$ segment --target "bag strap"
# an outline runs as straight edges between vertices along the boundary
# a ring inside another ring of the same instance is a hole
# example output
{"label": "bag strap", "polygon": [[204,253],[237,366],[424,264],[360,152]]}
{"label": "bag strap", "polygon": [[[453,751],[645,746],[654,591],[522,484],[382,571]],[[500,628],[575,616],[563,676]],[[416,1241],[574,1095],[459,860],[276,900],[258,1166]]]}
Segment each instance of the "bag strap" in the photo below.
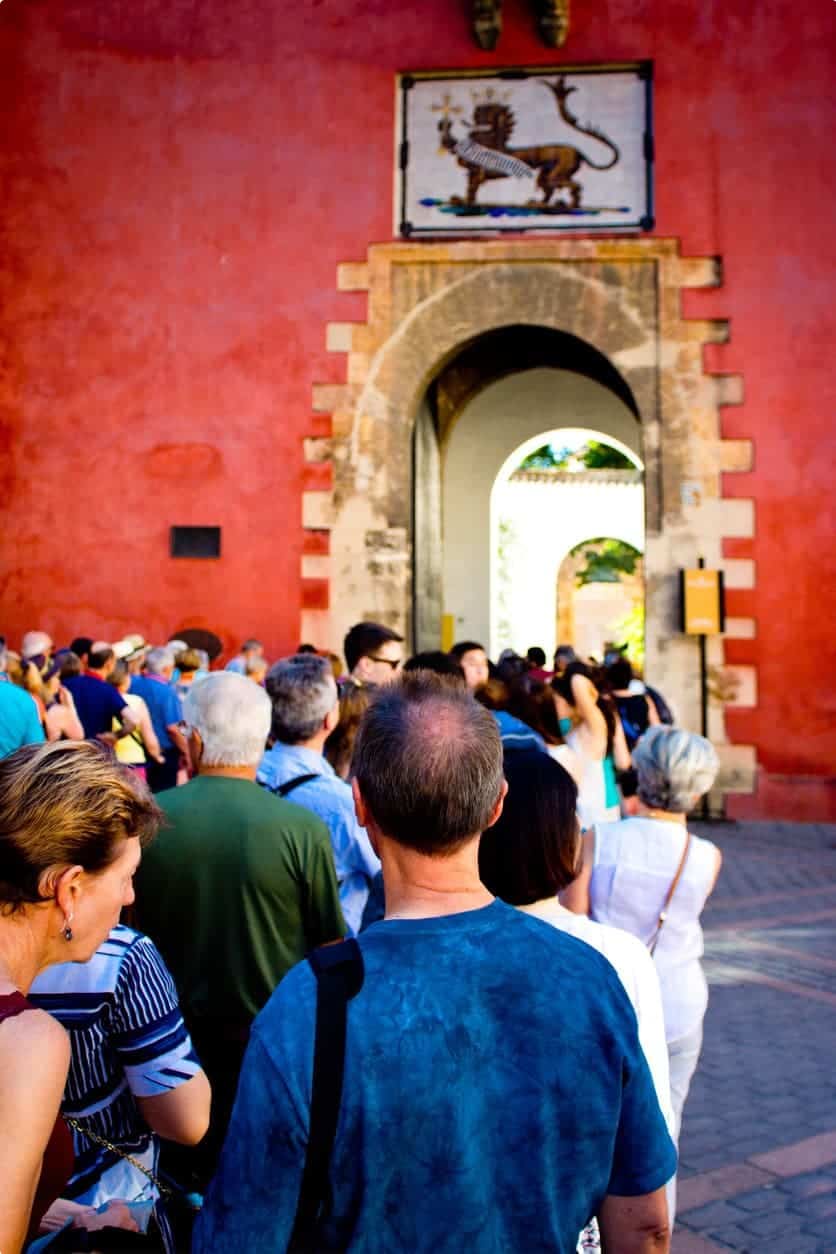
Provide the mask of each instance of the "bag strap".
{"label": "bag strap", "polygon": [[314,1249],[313,1240],[318,1222],[330,1202],[329,1169],[339,1116],[343,1086],[348,1003],[362,988],[364,977],[362,953],[356,940],[352,938],[318,948],[307,957],[317,979],[316,1018],[309,1134],[299,1200],[293,1230],[288,1248],[289,1254],[297,1254]]}
{"label": "bag strap", "polygon": [[684,870],[691,844],[691,833],[686,831],[686,840],[677,870],[669,888],[665,899],[659,914],[655,931],[647,945],[651,955],[655,952],[662,929],[666,921],[669,907]]}
{"label": "bag strap", "polygon": [[316,773],[306,773],[293,778],[287,781],[273,790],[275,794],[281,797],[285,797],[296,788],[319,777]]}

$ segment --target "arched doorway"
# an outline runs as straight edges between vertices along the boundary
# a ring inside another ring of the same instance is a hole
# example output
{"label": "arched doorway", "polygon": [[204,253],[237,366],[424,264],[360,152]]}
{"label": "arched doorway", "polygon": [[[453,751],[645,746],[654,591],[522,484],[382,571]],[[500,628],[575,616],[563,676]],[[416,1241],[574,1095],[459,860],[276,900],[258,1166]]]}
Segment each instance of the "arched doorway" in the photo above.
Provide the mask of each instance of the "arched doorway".
{"label": "arched doorway", "polygon": [[[503,645],[496,603],[500,518],[499,495],[515,495],[506,485],[520,457],[559,429],[585,429],[589,435],[621,447],[637,467],[641,467],[641,430],[636,403],[629,386],[604,355],[578,337],[546,327],[511,325],[472,339],[442,364],[422,396],[414,429],[412,467],[413,636],[416,648],[436,648],[453,637],[483,640],[495,652]],[[529,565],[537,560],[538,548],[546,552],[551,604],[544,618],[552,622],[547,635],[553,636],[555,584],[561,537],[538,537],[528,528],[520,559]],[[562,552],[589,532],[571,525],[559,529],[567,538]],[[569,482],[563,488],[571,513],[576,512],[577,493]],[[641,497],[634,531],[643,535],[645,509]],[[543,579],[527,579],[528,588],[542,587]]]}
{"label": "arched doorway", "polygon": [[[683,290],[720,283],[720,266],[715,258],[682,258],[676,240],[642,239],[488,241],[374,245],[364,260],[339,266],[339,290],[367,293],[368,306],[363,322],[328,324],[330,351],[348,354],[346,383],[314,385],[315,424],[305,445],[306,485],[303,495],[304,552],[302,558],[303,636],[337,642],[348,625],[362,618],[380,618],[418,642],[415,585],[423,576],[413,560],[418,521],[413,515],[413,431],[424,422],[437,463],[444,443],[432,386],[447,366],[472,342],[512,327],[543,328],[578,339],[600,355],[628,389],[640,416],[645,481],[647,672],[674,701],[684,724],[699,725],[698,662],[693,642],[679,634],[677,614],[678,570],[703,556],[708,566],[727,566],[727,587],[753,587],[753,564],[723,561],[724,540],[754,535],[752,502],[723,497],[723,473],[750,468],[752,449],[747,441],[721,439],[720,408],[742,400],[742,381],[736,376],[711,377],[705,370],[703,346],[727,338],[725,322],[683,318]],[[721,748],[724,788],[743,792],[752,786],[755,756],[747,746],[726,746],[722,705],[711,704],[710,735]],[[440,511],[439,478],[416,504]],[[723,644],[719,638],[708,643],[709,663],[723,663]],[[435,571],[428,565],[440,607],[441,573],[437,546]],[[740,618],[740,631],[753,626]]]}
{"label": "arched doorway", "polygon": [[[562,430],[582,430],[604,441],[612,440],[641,463],[641,428],[633,409],[607,385],[570,369],[541,367],[514,372],[482,388],[456,414],[440,447],[442,557],[441,562],[441,605],[446,634],[484,641],[494,654],[508,645],[519,650],[534,642],[553,649],[557,571],[565,552],[590,534],[591,484],[573,476],[565,481],[523,485],[511,483],[513,472],[527,452]],[[630,540],[644,546],[644,503],[641,483],[632,501]],[[510,583],[524,603],[500,608],[501,585]],[[620,511],[618,497],[625,499],[634,485],[615,486],[614,523]],[[416,573],[423,568],[419,534],[415,532]],[[426,487],[415,473],[416,501],[426,496]],[[541,634],[539,639],[522,639],[525,625]],[[515,535],[501,534],[511,517],[516,520]],[[515,497],[529,496],[528,505],[515,508]],[[509,580],[506,569],[511,559],[516,567]],[[514,545],[513,560],[501,551]]]}

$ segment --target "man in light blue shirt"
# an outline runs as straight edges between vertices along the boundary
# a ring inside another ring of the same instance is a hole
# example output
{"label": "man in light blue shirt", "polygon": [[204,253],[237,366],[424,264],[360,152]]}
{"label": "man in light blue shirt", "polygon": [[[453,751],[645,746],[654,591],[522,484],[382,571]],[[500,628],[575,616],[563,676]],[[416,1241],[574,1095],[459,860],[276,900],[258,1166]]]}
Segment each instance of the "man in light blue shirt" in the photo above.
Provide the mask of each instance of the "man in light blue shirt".
{"label": "man in light blue shirt", "polygon": [[272,727],[273,747],[265,753],[257,772],[257,781],[278,795],[284,796],[320,816],[330,831],[341,904],[346,923],[354,934],[359,931],[372,880],[380,872],[380,863],[363,828],[357,822],[351,789],[323,756],[324,743],[338,722],[339,708],[337,688],[328,659],[306,653],[279,660],[269,669],[265,685],[273,706]]}

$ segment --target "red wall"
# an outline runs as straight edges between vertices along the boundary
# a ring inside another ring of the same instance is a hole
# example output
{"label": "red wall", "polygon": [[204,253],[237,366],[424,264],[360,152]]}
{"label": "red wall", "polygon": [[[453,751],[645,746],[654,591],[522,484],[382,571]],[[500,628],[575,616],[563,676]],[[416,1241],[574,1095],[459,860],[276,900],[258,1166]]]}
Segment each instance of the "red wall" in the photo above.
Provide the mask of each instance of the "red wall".
{"label": "red wall", "polygon": [[[310,409],[311,383],[340,380],[340,359],[325,354],[325,323],[363,318],[363,300],[334,290],[337,262],[362,259],[370,242],[391,239],[394,73],[408,69],[653,58],[656,68],[657,232],[680,238],[685,254],[721,254],[726,282],[718,292],[689,294],[686,315],[730,317],[732,342],[711,352],[709,368],[745,375],[746,404],[725,412],[724,435],[755,440],[755,472],[728,478],[727,493],[756,498],[757,538],[727,553],[757,560],[758,590],[730,594],[730,613],[757,618],[758,640],[727,643],[728,660],[759,665],[760,705],[728,714],[733,739],[754,744],[769,776],[819,776],[800,790],[771,777],[745,810],[813,817],[836,813],[832,784],[836,696],[832,660],[833,423],[836,382],[831,359],[836,187],[830,140],[836,103],[836,43],[833,6],[740,0],[603,0],[575,5],[568,47],[553,55],[538,42],[527,6],[505,0],[505,33],[496,54],[481,53],[470,40],[465,0],[237,0],[233,3],[6,0],[0,7],[0,168],[2,172],[0,462],[2,627],[11,638],[37,624],[62,640],[79,631],[113,637],[133,629],[160,639],[188,621],[218,630],[230,645],[252,632],[275,654],[297,643],[300,603],[302,436],[323,428]],[[172,523],[221,523],[225,553],[221,563],[171,561],[167,530]]]}

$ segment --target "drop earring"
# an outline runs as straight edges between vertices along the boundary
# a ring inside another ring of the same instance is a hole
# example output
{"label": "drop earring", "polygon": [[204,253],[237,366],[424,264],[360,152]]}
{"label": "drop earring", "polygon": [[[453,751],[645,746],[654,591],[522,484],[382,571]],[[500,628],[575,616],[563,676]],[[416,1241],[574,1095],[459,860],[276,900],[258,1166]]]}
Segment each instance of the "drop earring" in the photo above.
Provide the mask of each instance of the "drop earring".
{"label": "drop earring", "polygon": [[71,925],[72,919],[73,915],[65,916],[65,926],[63,930],[63,934],[66,941],[69,942],[73,940],[73,933]]}

